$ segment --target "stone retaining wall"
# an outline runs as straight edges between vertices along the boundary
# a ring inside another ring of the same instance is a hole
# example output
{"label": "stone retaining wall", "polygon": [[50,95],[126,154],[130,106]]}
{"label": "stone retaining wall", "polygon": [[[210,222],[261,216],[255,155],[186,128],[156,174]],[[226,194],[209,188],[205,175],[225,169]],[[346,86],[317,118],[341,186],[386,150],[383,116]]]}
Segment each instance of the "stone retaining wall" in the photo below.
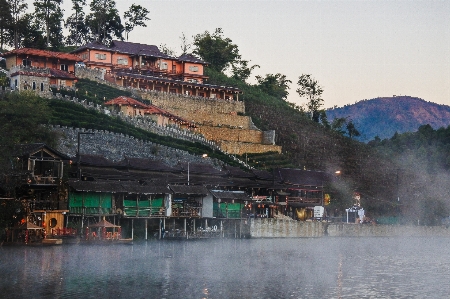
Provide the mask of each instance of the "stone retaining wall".
{"label": "stone retaining wall", "polygon": [[178,115],[187,120],[192,121],[197,125],[206,126],[215,126],[232,128],[245,129],[251,129],[252,125],[251,118],[247,116],[241,116],[233,113],[227,114],[213,114],[201,112],[202,111],[193,112],[181,110],[177,110],[174,114]]}
{"label": "stone retaining wall", "polygon": [[281,153],[282,147],[277,145],[271,145],[251,143],[238,142],[228,141],[218,141],[217,143],[221,150],[227,153],[234,155],[241,155],[247,153],[259,153],[274,152]]}
{"label": "stone retaining wall", "polygon": [[257,130],[253,130],[235,129],[218,127],[204,126],[199,127],[199,131],[206,139],[216,141],[222,141],[245,142],[261,144],[263,140],[263,132]]}
{"label": "stone retaining wall", "polygon": [[212,99],[200,97],[191,97],[167,93],[139,92],[140,96],[144,99],[150,100],[154,105],[161,108],[174,113],[179,110],[180,110],[192,113],[198,113],[200,112],[214,114],[245,113],[245,104],[241,101],[230,101],[219,99]]}

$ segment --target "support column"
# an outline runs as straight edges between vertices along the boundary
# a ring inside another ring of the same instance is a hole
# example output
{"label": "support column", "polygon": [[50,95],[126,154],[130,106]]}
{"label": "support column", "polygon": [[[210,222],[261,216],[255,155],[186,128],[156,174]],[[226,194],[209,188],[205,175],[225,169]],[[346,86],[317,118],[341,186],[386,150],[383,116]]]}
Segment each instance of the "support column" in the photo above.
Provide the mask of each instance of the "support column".
{"label": "support column", "polygon": [[148,219],[145,219],[145,240],[148,240]]}
{"label": "support column", "polygon": [[134,240],[134,219],[132,219],[132,226],[131,235],[131,239]]}

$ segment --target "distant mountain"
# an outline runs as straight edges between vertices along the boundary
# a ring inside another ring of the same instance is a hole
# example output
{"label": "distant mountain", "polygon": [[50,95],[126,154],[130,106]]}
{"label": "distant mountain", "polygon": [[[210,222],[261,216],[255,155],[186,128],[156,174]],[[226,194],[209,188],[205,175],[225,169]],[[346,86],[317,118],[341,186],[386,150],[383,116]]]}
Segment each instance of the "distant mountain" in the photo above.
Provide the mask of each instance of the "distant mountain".
{"label": "distant mountain", "polygon": [[383,139],[392,137],[396,132],[400,133],[417,131],[419,126],[429,124],[435,129],[442,127],[446,127],[450,125],[450,106],[428,102],[419,98],[407,96],[396,96],[392,97],[385,97],[368,100],[364,100],[352,105],[347,105],[343,107],[330,109],[326,111],[329,122],[336,118],[347,117],[352,120],[361,135],[358,140],[365,142],[369,141],[377,136]]}

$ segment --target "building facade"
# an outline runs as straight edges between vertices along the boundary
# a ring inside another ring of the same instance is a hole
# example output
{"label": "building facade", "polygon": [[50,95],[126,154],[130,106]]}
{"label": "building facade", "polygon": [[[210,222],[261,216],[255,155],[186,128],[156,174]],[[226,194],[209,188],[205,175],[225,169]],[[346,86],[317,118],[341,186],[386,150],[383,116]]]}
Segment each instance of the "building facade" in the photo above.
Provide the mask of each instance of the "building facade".
{"label": "building facade", "polygon": [[161,52],[157,46],[120,41],[112,41],[109,47],[97,42],[90,43],[80,47],[73,52],[81,57],[87,68],[97,69],[102,71],[105,75],[105,80],[115,83],[121,86],[126,87],[192,96],[230,100],[238,100],[238,96],[241,92],[238,88],[213,85],[205,83],[208,77],[204,75],[204,69],[208,63],[190,54],[184,54],[178,57],[172,57]]}

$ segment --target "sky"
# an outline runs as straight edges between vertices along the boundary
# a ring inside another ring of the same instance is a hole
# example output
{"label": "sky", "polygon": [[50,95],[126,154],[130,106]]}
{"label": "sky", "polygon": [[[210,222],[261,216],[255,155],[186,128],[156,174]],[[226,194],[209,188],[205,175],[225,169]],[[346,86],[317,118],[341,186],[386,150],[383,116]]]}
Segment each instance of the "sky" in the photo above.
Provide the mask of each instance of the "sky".
{"label": "sky", "polygon": [[[159,46],[165,44],[180,55],[181,49],[180,37],[184,34],[191,43],[194,35],[207,31],[214,32],[216,28],[222,28],[224,35],[237,45],[242,58],[260,66],[252,74],[249,83],[256,83],[254,76],[281,73],[291,81],[288,100],[299,105],[308,102],[296,93],[298,77],[303,74],[311,74],[323,88],[324,108],[339,107],[366,99],[386,96],[405,95],[417,97],[440,104],[450,105],[450,1],[446,0],[320,0],[272,0],[268,1],[246,0],[134,0],[128,1],[116,0],[121,17],[133,2],[150,10],[148,27],[138,27],[130,33],[128,41]],[[71,0],[64,0],[65,17],[71,14]]]}

